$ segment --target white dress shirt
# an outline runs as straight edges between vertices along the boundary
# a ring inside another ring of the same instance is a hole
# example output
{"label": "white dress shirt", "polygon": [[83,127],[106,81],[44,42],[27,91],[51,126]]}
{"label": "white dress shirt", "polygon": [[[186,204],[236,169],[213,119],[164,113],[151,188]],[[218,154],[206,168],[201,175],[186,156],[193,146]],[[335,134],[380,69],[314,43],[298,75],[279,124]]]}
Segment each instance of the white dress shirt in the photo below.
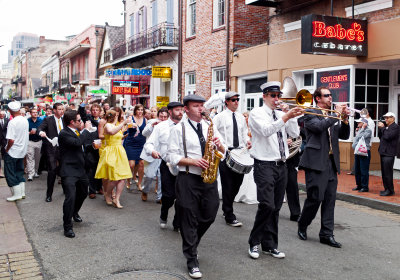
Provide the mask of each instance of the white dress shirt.
{"label": "white dress shirt", "polygon": [[[171,129],[170,134],[168,141],[167,161],[173,165],[178,165],[181,159],[185,158],[184,153],[182,138],[182,127],[181,123],[180,123]],[[194,159],[198,159],[202,158],[202,155],[200,143],[198,136],[196,132],[189,123],[190,120],[195,128],[197,128],[197,123],[186,118],[181,120],[185,127],[185,137],[186,141],[187,157]],[[208,129],[209,126],[207,122],[201,119],[202,132],[206,141],[207,141]],[[201,175],[202,169],[201,167],[193,166],[189,166],[189,172],[197,175]],[[218,137],[220,140],[222,145],[227,149],[223,139],[215,127],[213,127],[214,133],[214,137]],[[186,166],[178,166],[180,171],[186,171]]]}
{"label": "white dress shirt", "polygon": [[155,126],[153,126],[153,122],[154,123],[158,121],[160,120],[158,119],[149,119],[145,127],[142,132],[142,135],[146,137],[147,139],[151,135],[153,131]]}
{"label": "white dress shirt", "polygon": [[287,159],[289,154],[287,142],[287,133],[290,137],[294,138],[298,137],[300,132],[297,122],[297,118],[293,118],[284,123],[282,117],[285,113],[281,111],[275,110],[275,112],[277,119],[276,121],[273,120],[272,111],[265,103],[262,107],[254,108],[251,112],[249,118],[249,125],[252,135],[252,148],[250,149],[250,153],[253,158],[264,161],[277,161],[281,159],[277,134],[278,131],[281,130],[285,149],[285,155]]}
{"label": "white dress shirt", "polygon": [[248,130],[246,122],[244,116],[240,113],[234,112],[227,108],[227,109],[220,113],[215,116],[212,121],[224,140],[225,144],[230,148],[233,147],[233,114],[235,114],[236,122],[237,122],[238,132],[239,148],[247,147],[246,146],[249,139],[248,134]]}
{"label": "white dress shirt", "polygon": [[150,136],[147,140],[144,146],[145,153],[149,156],[153,153],[151,152],[156,151],[161,154],[161,158],[166,162],[168,146],[168,141],[171,129],[175,126],[175,123],[169,118],[165,121],[163,121],[155,126],[153,131]]}

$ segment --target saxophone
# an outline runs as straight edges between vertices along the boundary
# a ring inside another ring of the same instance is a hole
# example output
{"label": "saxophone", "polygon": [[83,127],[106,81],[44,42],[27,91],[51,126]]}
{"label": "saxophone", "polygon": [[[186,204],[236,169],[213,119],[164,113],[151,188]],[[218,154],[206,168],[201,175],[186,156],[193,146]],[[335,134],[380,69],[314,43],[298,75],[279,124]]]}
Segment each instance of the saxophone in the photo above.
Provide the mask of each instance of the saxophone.
{"label": "saxophone", "polygon": [[202,112],[202,114],[210,123],[209,127],[208,128],[207,140],[205,146],[204,159],[208,162],[209,166],[207,169],[202,170],[201,177],[203,178],[203,182],[206,183],[210,184],[214,182],[217,178],[218,167],[221,159],[223,156],[217,149],[213,142],[214,134],[213,128],[213,124],[211,118],[204,112]]}

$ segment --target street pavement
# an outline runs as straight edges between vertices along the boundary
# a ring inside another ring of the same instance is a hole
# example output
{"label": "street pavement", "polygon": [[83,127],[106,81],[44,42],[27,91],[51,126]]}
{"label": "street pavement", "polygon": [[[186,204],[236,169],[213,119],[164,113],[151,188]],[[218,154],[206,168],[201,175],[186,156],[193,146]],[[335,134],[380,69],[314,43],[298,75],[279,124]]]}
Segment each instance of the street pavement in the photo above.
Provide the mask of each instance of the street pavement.
{"label": "street pavement", "polygon": [[[182,253],[180,235],[172,230],[172,217],[168,222],[168,230],[160,229],[158,224],[160,205],[155,203],[155,195],[150,193],[148,202],[142,202],[138,191],[124,192],[121,199],[123,210],[107,206],[100,195],[95,199],[86,199],[80,212],[84,223],[74,224],[75,238],[71,239],[63,237],[62,214],[63,193],[60,185],[56,185],[52,203],[45,203],[46,181],[46,172],[38,179],[27,183],[25,200],[16,202],[18,207],[36,258],[41,265],[44,279],[189,279],[186,268],[186,261]],[[253,224],[257,206],[235,203],[234,208],[238,219],[245,224],[240,228],[233,228],[226,225],[220,210],[214,223],[202,239],[199,248],[199,260],[204,279],[371,279],[400,279],[400,215],[373,209],[337,200],[335,223],[335,239],[343,244],[343,249],[332,248],[319,243],[318,233],[320,222],[319,213],[308,230],[308,241],[302,241],[297,238],[297,224],[289,220],[289,213],[287,203],[282,206],[279,224],[279,250],[286,252],[286,258],[282,260],[263,255],[257,260],[253,260],[248,257],[248,237]],[[302,205],[305,196],[301,194]]]}

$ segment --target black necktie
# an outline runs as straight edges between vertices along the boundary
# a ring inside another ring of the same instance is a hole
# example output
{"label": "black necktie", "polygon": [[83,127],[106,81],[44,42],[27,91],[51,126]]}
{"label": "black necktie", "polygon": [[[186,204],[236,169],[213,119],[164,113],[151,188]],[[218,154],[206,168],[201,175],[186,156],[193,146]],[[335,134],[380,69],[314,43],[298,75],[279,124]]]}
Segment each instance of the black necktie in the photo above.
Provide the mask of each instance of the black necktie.
{"label": "black necktie", "polygon": [[191,121],[189,121],[189,123],[195,131],[198,136],[200,143],[202,154],[202,156],[204,156],[205,148],[206,141],[202,132],[202,128],[201,123],[198,123],[197,125],[197,129],[194,127]]}
{"label": "black necktie", "polygon": [[233,147],[236,148],[239,146],[238,131],[237,121],[236,120],[235,113],[232,114],[233,122]]}
{"label": "black necktie", "polygon": [[[284,161],[286,160],[285,151],[285,150],[284,144],[283,137],[281,130],[280,129],[277,133],[278,142],[279,146],[280,156],[281,156],[281,160]],[[274,110],[273,109],[272,113],[274,121],[277,121],[277,118]]]}

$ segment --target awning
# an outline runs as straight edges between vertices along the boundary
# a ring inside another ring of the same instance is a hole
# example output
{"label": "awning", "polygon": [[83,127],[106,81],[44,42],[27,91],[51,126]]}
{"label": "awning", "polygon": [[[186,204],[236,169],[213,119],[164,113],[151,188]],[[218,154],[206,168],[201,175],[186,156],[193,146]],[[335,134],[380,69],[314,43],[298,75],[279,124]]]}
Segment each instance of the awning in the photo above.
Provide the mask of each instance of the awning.
{"label": "awning", "polygon": [[89,49],[90,49],[90,44],[80,44],[70,49],[63,54],[62,53],[61,58],[70,58],[74,57],[83,52]]}

